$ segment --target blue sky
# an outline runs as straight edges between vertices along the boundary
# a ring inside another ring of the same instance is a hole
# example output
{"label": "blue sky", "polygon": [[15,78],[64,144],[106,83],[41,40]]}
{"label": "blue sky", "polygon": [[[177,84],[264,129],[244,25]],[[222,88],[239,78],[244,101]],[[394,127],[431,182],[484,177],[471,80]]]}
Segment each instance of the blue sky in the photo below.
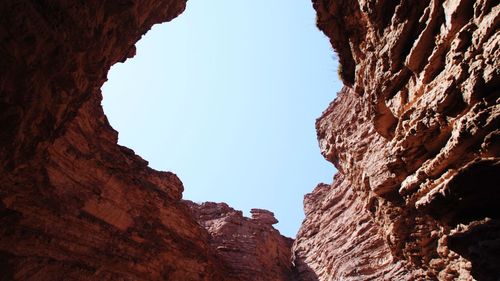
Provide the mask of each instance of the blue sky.
{"label": "blue sky", "polygon": [[303,219],[303,196],[321,182],[331,183],[335,170],[333,165],[325,161],[319,153],[314,124],[315,120],[334,98],[341,85],[336,74],[337,64],[327,38],[315,27],[315,14],[309,0],[290,1],[282,0],[190,0],[185,12],[171,22],[155,26],[137,43],[137,55],[133,58],[113,66],[103,87],[103,106],[111,124],[119,133],[119,143],[132,149],[149,162],[152,168],[175,172],[184,183],[184,198],[199,202],[210,201],[225,202],[248,215],[251,208],[264,208],[273,211],[280,222],[275,226],[285,235],[294,237]]}

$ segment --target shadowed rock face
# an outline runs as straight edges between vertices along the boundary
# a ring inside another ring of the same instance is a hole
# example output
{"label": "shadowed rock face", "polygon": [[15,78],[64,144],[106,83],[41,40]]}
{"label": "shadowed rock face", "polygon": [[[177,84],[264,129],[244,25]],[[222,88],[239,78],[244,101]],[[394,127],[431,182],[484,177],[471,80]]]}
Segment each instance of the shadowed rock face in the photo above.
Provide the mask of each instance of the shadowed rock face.
{"label": "shadowed rock face", "polygon": [[1,138],[0,159],[1,190],[0,195],[0,270],[3,280],[212,280],[222,277],[208,243],[208,235],[192,218],[187,207],[179,202],[183,188],[179,179],[173,173],[156,171],[147,167],[147,163],[128,149],[117,145],[117,133],[110,127],[102,110],[100,89],[111,65],[134,55],[134,43],[155,23],[171,20],[184,10],[185,1],[9,1],[0,3],[0,58],[0,109]]}
{"label": "shadowed rock face", "polygon": [[199,205],[181,200],[183,185],[174,173],[154,171],[131,150],[117,145],[117,134],[110,126],[102,110],[100,89],[111,65],[134,55],[134,45],[153,24],[171,20],[185,9],[185,0],[106,1],[37,1],[22,0],[0,2],[0,280],[293,280],[454,280],[497,280],[500,276],[499,151],[499,36],[500,6],[493,0],[401,1],[314,0],[313,4],[318,14],[318,26],[330,38],[342,65],[340,73],[346,85],[316,123],[322,154],[340,170],[332,185],[320,184],[304,199],[306,216],[292,249],[293,259],[289,262],[291,240],[280,235],[272,226],[276,221],[271,212],[254,208],[251,220],[224,204],[207,203]]}
{"label": "shadowed rock face", "polygon": [[[111,65],[135,54],[134,45],[153,24],[171,20],[185,9],[185,1],[170,0],[158,1],[3,1],[0,5],[0,202],[0,280],[226,280],[228,271],[235,271],[217,256],[218,252],[211,246],[211,236],[195,219],[190,210],[180,199],[183,188],[181,181],[173,173],[156,171],[147,167],[147,162],[137,156],[130,149],[117,145],[117,134],[110,126],[102,110],[100,89]],[[288,261],[291,241],[280,236],[269,224],[264,231],[273,233],[273,242],[288,245],[282,254]],[[266,264],[266,270],[281,268],[275,263]],[[258,228],[254,236],[260,236]]]}
{"label": "shadowed rock face", "polygon": [[303,279],[338,280],[411,280],[417,279],[464,280],[497,280],[500,276],[499,188],[500,184],[499,129],[499,82],[500,6],[497,2],[484,0],[412,1],[319,1],[313,1],[318,14],[318,27],[330,38],[342,65],[341,75],[346,85],[335,100],[316,122],[321,151],[325,158],[335,164],[339,171],[332,185],[321,185],[305,197],[306,218],[293,247],[295,263],[304,270]]}

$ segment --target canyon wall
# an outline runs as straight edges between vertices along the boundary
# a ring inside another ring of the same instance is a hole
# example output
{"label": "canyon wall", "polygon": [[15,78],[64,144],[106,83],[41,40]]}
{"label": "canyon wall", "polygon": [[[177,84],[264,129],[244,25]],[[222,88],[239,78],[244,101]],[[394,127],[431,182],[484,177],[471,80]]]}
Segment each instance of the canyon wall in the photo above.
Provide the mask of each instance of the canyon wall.
{"label": "canyon wall", "polygon": [[183,185],[174,173],[154,171],[130,149],[117,145],[117,133],[110,126],[102,110],[100,89],[112,64],[124,61],[135,54],[135,44],[153,24],[171,20],[183,11],[186,3],[182,0],[70,1],[53,0],[49,1],[15,0],[0,2],[0,280],[436,280],[496,280],[500,278],[499,163],[499,41],[500,5],[494,0],[398,1],[314,0],[318,27],[329,37],[341,63],[339,74],[346,85],[316,123],[322,155],[339,169],[333,184],[320,184],[304,198],[306,218],[290,251],[292,241],[280,235],[272,226],[276,221],[271,212],[255,209],[250,219],[223,203],[197,204],[181,200]]}
{"label": "canyon wall", "polygon": [[[153,24],[171,20],[184,10],[186,4],[183,0],[109,1],[8,1],[0,2],[0,280],[242,280],[230,273],[237,273],[241,266],[226,260],[212,244],[212,235],[194,217],[191,209],[181,200],[183,185],[174,173],[155,171],[130,149],[117,145],[118,134],[110,126],[102,110],[100,89],[105,81],[110,66],[135,54],[135,44]],[[280,277],[290,268],[289,263],[282,267],[289,259],[291,242],[277,233],[270,224],[247,222],[241,217],[242,224],[254,225],[251,241],[263,241],[258,253],[249,252],[247,258],[256,260],[254,271],[275,272],[276,280],[287,280]],[[264,245],[276,247],[276,252],[262,252]]]}
{"label": "canyon wall", "polygon": [[290,260],[290,253],[293,240],[283,236],[271,226],[279,222],[271,211],[256,209],[251,210],[252,218],[245,218],[240,211],[235,210],[224,203],[205,202],[199,205],[186,200],[196,219],[210,234],[210,244],[216,251],[217,256],[221,258],[225,265],[224,273],[227,280],[244,280],[261,281],[274,280],[286,281],[293,280],[294,274]]}
{"label": "canyon wall", "polygon": [[321,184],[304,199],[306,217],[293,247],[294,261],[303,280],[498,280],[500,276],[500,137],[499,107],[500,9],[499,1],[477,0],[374,1],[314,0],[318,27],[329,37],[341,64],[339,74],[346,85],[316,123],[321,151],[325,158],[335,164],[339,172],[331,185]]}
{"label": "canyon wall", "polygon": [[209,249],[207,234],[192,218],[187,207],[180,203],[183,185],[173,173],[155,171],[147,167],[147,163],[128,149],[117,145],[117,133],[110,127],[102,110],[100,89],[111,65],[134,55],[134,45],[153,24],[174,18],[184,10],[185,1],[119,1],[3,1],[0,5],[1,78],[0,122],[2,129],[0,159],[1,177],[0,210],[1,215],[0,266],[3,280],[213,280],[219,278],[218,262]]}

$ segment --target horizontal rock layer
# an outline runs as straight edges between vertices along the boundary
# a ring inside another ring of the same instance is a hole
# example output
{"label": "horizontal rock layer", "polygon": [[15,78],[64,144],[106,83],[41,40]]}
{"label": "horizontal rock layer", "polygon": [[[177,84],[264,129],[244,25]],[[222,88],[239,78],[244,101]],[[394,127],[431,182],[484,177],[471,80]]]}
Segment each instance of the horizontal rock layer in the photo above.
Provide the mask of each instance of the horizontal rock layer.
{"label": "horizontal rock layer", "polygon": [[3,1],[0,5],[0,200],[0,280],[292,280],[472,280],[497,280],[500,276],[499,176],[499,21],[500,5],[491,0],[429,0],[417,1],[313,0],[319,27],[331,40],[341,63],[339,73],[346,86],[317,122],[318,137],[323,155],[340,170],[331,186],[322,184],[305,197],[306,218],[294,244],[292,263],[287,262],[291,240],[283,237],[270,226],[277,221],[269,211],[254,209],[250,220],[224,204],[207,203],[200,205],[181,201],[182,183],[173,173],[154,171],[132,151],[117,145],[117,133],[110,127],[102,110],[100,89],[111,65],[135,55],[135,42],[154,24],[170,20],[183,11],[186,1],[40,1]]}
{"label": "horizontal rock layer", "polygon": [[227,280],[280,281],[292,280],[294,274],[290,260],[291,247],[293,240],[283,236],[271,226],[278,222],[274,217],[273,213],[265,210],[257,209],[252,209],[252,219],[243,216],[241,211],[236,211],[224,203],[218,203],[208,202],[201,204],[186,201],[198,222],[210,233],[210,244],[216,251],[217,255],[225,264],[225,276]]}
{"label": "horizontal rock layer", "polygon": [[[183,185],[174,173],[154,171],[130,149],[117,145],[117,133],[110,126],[102,110],[100,89],[105,81],[110,66],[136,54],[134,45],[153,24],[171,20],[183,11],[186,3],[182,0],[112,1],[39,1],[21,0],[0,2],[0,188],[0,280],[255,280],[247,275],[237,276],[240,265],[228,262],[221,250],[213,247],[213,231],[209,232],[198,223],[191,210],[181,199]],[[268,213],[261,211],[263,222],[249,221],[244,228],[253,231],[248,245],[242,245],[241,250],[261,241],[268,244],[255,245],[259,252],[252,264],[261,276],[268,271],[280,276],[289,270],[290,240],[283,238],[268,222]],[[276,247],[276,252],[263,252],[263,246]],[[239,243],[239,238],[233,241],[236,252]]]}
{"label": "horizontal rock layer", "polygon": [[339,169],[333,185],[321,185],[305,198],[306,217],[293,248],[295,262],[299,267],[303,279],[312,280],[456,280],[497,280],[500,276],[499,188],[500,184],[499,106],[500,6],[496,1],[481,0],[371,1],[348,1],[318,0],[313,2],[318,14],[317,25],[330,39],[339,56],[340,66],[339,73],[346,86],[317,122],[317,131],[322,154]]}
{"label": "horizontal rock layer", "polygon": [[155,171],[147,167],[147,163],[128,149],[117,145],[117,133],[110,127],[102,110],[100,89],[111,65],[134,55],[134,44],[153,24],[174,18],[184,10],[185,1],[122,1],[118,3],[106,1],[4,1],[0,6],[1,75],[0,122],[2,129],[0,157],[0,177],[2,186],[0,196],[1,229],[0,236],[0,264],[3,280],[212,280],[222,277],[217,260],[214,256],[208,243],[208,234],[193,219],[188,208],[179,201],[183,187],[179,179],[172,173]]}

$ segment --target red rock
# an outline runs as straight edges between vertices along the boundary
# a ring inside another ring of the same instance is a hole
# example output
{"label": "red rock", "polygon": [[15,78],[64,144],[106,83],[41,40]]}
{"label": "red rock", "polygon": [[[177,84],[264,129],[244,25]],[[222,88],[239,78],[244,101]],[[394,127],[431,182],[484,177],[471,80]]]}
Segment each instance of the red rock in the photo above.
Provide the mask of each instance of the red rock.
{"label": "red rock", "polygon": [[321,153],[339,169],[333,184],[320,184],[304,198],[306,217],[290,254],[291,239],[282,236],[271,226],[278,221],[270,211],[254,209],[250,219],[225,204],[207,203],[199,205],[181,200],[183,185],[174,173],[154,171],[130,149],[117,145],[117,134],[110,126],[101,108],[101,88],[111,65],[135,55],[135,42],[154,24],[171,20],[183,11],[186,3],[182,0],[106,1],[20,1],[0,2],[0,280],[447,280],[496,280],[500,278],[499,175],[500,170],[499,43],[500,5],[491,0],[359,1],[336,0],[312,1],[318,15],[318,26],[330,39],[339,56],[345,87],[316,123]]}
{"label": "red rock", "polygon": [[177,176],[169,172],[159,172],[147,167],[147,163],[128,149],[117,145],[117,133],[110,127],[102,110],[100,88],[106,79],[109,66],[134,54],[134,44],[153,24],[170,20],[183,11],[186,1],[123,1],[119,3],[98,1],[3,1],[0,5],[0,124],[1,128],[0,147],[0,280],[224,280],[220,262],[210,247],[208,234],[192,217],[189,210],[180,200],[183,187]]}
{"label": "red rock", "polygon": [[200,205],[189,201],[185,201],[189,206],[198,222],[207,230],[211,237],[210,243],[225,265],[225,275],[228,280],[253,280],[257,281],[286,280],[292,280],[293,274],[290,258],[292,239],[283,236],[271,225],[277,222],[272,212],[260,209],[252,209],[252,219],[244,217],[241,211],[236,211],[224,203],[205,202]]}
{"label": "red rock", "polygon": [[451,0],[447,1],[361,1],[312,1],[318,13],[318,26],[328,36],[339,55],[345,87],[317,122],[318,138],[323,155],[339,169],[332,186],[321,185],[305,198],[306,218],[294,244],[294,259],[304,280],[338,280],[495,280],[500,278],[499,206],[500,166],[498,135],[500,110],[499,103],[499,51],[500,37],[498,29],[500,6],[492,1]]}
{"label": "red rock", "polygon": [[253,221],[254,220],[255,220],[260,223],[271,225],[275,224],[279,222],[274,216],[274,213],[271,212],[267,210],[261,209],[251,209],[250,213],[251,213]]}

